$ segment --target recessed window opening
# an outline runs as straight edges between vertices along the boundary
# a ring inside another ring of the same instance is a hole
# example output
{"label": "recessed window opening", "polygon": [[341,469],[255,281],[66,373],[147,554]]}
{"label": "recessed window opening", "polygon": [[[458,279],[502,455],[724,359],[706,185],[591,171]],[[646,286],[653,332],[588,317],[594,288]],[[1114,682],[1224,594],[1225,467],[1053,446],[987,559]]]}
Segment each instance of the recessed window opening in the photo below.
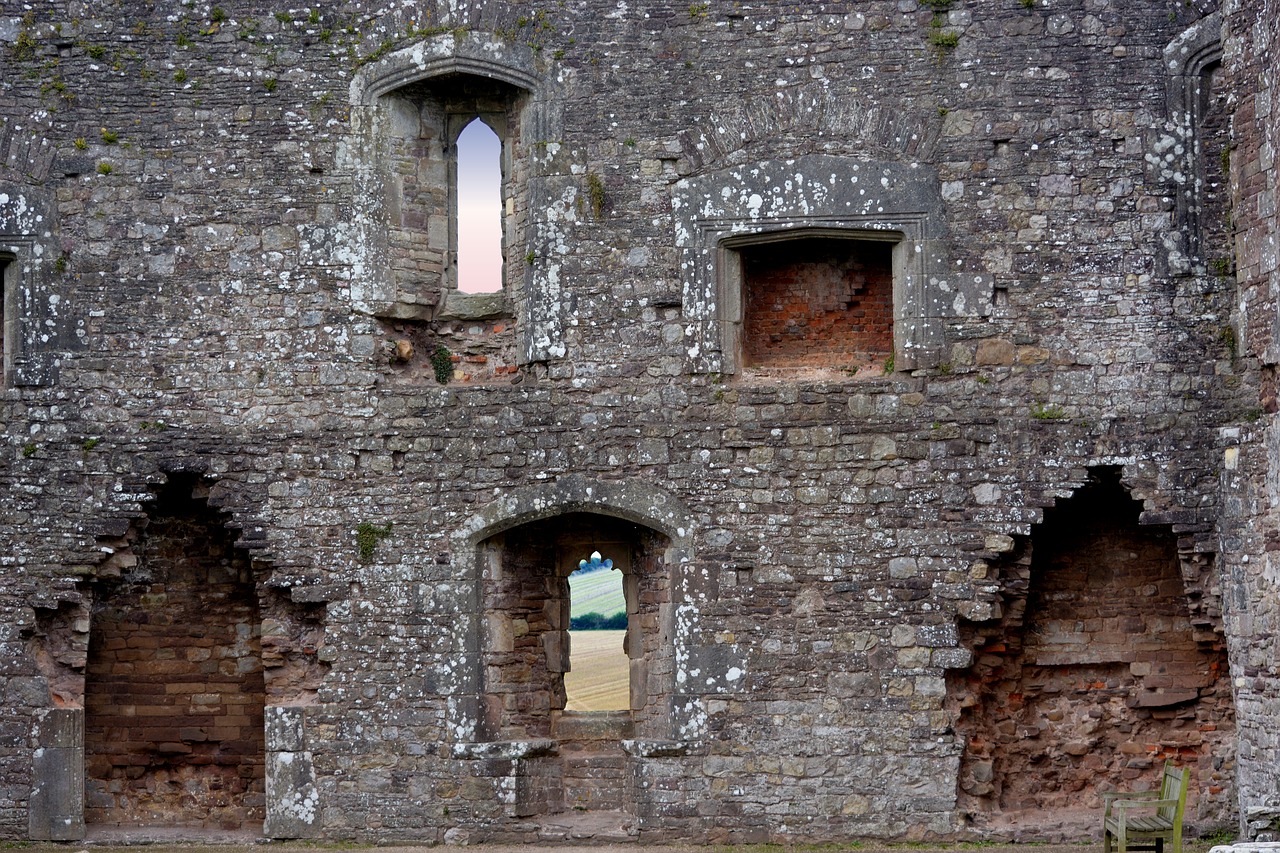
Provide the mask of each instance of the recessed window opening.
{"label": "recessed window opening", "polygon": [[743,290],[742,359],[747,368],[821,368],[851,370],[881,364],[894,352],[894,304],[893,243],[887,241],[817,236],[749,244],[739,249]]}
{"label": "recessed window opening", "polygon": [[1216,60],[1202,68],[1198,84],[1198,100],[1195,119],[1197,170],[1192,190],[1193,207],[1192,216],[1198,228],[1190,229],[1190,250],[1208,264],[1212,273],[1225,274],[1230,270],[1232,251],[1230,200],[1230,110],[1227,104],[1226,75]]}
{"label": "recessed window opening", "polygon": [[629,708],[630,663],[625,647],[628,619],[622,572],[609,557],[593,550],[568,577],[570,601],[570,654],[569,669],[564,678],[566,697],[565,710],[581,712],[624,710]]}
{"label": "recessed window opening", "polygon": [[[484,673],[487,694],[484,725],[486,739],[517,740],[562,736],[562,718],[583,715],[568,703],[571,692],[582,703],[586,691],[573,688],[573,679],[586,674],[595,687],[607,681],[592,674],[594,662],[579,663],[574,654],[602,638],[574,636],[601,633],[593,630],[574,631],[573,617],[594,611],[612,617],[624,601],[625,617],[612,623],[624,625],[625,640],[602,641],[613,672],[622,667],[627,674],[624,696],[614,691],[606,703],[595,697],[587,714],[616,715],[621,728],[655,732],[669,718],[661,695],[650,690],[668,670],[669,640],[660,628],[660,615],[669,598],[669,577],[663,561],[669,543],[663,535],[632,522],[591,513],[571,512],[524,524],[491,537],[480,544],[487,567],[483,598],[486,622]],[[597,551],[604,566],[612,559],[613,567],[582,572]]]}
{"label": "recessed window opening", "polygon": [[465,127],[456,142],[456,165],[457,289],[463,293],[492,293],[502,289],[503,264],[502,243],[502,200],[501,139],[482,119],[476,118]]}

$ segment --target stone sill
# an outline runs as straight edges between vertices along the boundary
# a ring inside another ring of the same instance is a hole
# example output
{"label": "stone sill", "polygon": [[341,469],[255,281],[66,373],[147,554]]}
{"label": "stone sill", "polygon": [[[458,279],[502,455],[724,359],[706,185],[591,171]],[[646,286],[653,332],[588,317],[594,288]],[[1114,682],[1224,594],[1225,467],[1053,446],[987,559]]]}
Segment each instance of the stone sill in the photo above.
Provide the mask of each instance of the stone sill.
{"label": "stone sill", "polygon": [[621,741],[622,748],[629,755],[641,758],[657,758],[680,757],[699,754],[703,748],[703,744],[697,741],[655,740],[630,739]]}
{"label": "stone sill", "polygon": [[439,310],[436,314],[436,320],[474,320],[498,318],[507,315],[508,309],[505,292],[467,294],[456,291],[448,291]]}
{"label": "stone sill", "polygon": [[557,754],[558,744],[550,739],[533,739],[518,741],[503,741],[447,744],[447,757],[466,760],[493,759],[515,760]]}

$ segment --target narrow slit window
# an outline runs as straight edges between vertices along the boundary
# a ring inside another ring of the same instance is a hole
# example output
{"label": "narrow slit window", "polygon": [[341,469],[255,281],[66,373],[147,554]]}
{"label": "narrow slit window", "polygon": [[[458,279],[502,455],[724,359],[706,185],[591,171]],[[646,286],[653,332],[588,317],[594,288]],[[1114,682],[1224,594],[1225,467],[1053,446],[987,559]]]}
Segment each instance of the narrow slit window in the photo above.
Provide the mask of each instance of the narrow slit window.
{"label": "narrow slit window", "polygon": [[458,137],[456,145],[456,164],[457,290],[462,293],[493,293],[501,290],[503,273],[501,141],[495,132],[477,117],[467,125]]}
{"label": "narrow slit window", "polygon": [[629,709],[630,659],[625,650],[625,638],[628,620],[622,572],[614,569],[611,561],[595,552],[568,577],[570,600],[570,669],[565,675],[566,711],[604,711]]}
{"label": "narrow slit window", "polygon": [[10,386],[14,359],[14,352],[18,339],[18,331],[15,287],[11,280],[13,274],[14,258],[10,256],[0,255],[0,387]]}

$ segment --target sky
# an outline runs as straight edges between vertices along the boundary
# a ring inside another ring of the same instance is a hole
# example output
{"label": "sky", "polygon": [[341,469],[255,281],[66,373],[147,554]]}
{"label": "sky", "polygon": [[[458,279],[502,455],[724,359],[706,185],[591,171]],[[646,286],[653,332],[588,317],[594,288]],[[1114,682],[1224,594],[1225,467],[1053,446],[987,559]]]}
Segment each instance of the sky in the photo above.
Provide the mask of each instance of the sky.
{"label": "sky", "polygon": [[501,144],[496,134],[477,118],[463,130],[457,141],[457,161],[458,291],[468,293],[494,292],[502,289],[502,255],[501,238],[502,216],[500,155]]}

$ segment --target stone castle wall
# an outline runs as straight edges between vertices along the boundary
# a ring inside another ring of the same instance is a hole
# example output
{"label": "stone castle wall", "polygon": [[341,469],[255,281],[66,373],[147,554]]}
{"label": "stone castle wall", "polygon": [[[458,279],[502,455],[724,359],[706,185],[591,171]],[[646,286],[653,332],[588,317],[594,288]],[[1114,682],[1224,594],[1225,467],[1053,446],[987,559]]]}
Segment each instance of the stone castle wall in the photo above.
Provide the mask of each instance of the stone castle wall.
{"label": "stone castle wall", "polygon": [[[303,9],[239,1],[115,9],[48,1],[0,21],[6,71],[0,94],[0,261],[5,261],[4,532],[0,602],[0,837],[75,837],[111,822],[84,803],[85,713],[99,700],[85,673],[112,577],[155,570],[141,546],[161,495],[183,491],[183,526],[221,526],[248,561],[261,627],[266,835],[468,841],[566,837],[595,761],[624,835],[712,840],[1063,833],[1061,807],[1096,807],[1094,788],[1150,783],[1167,756],[1193,767],[1197,828],[1229,824],[1275,780],[1274,668],[1256,659],[1273,598],[1253,521],[1267,519],[1266,353],[1258,317],[1272,311],[1265,246],[1276,215],[1245,163],[1265,164],[1274,118],[1242,119],[1253,68],[1265,69],[1276,39],[1251,4],[915,2],[352,3]],[[562,603],[538,542],[581,543],[603,531],[630,551],[631,711],[620,720],[582,721],[559,713]],[[787,365],[752,362],[758,261],[780,257],[831,313],[854,288],[834,273],[870,260],[892,277],[892,338],[795,347]],[[482,113],[504,140],[505,293],[497,300],[460,296],[449,283],[448,145],[458,118]],[[1102,486],[1137,504],[1100,548],[1142,554],[1140,569],[1059,546],[1045,512]],[[1080,600],[1045,610],[1061,577],[1085,578],[1114,609],[1083,631],[1110,649],[1105,661],[1071,654]],[[1259,203],[1237,225],[1235,262],[1223,247],[1225,110],[1232,111],[1231,187]],[[850,244],[815,265],[796,255],[809,242]],[[1035,653],[1036,626],[1051,627],[1053,654]]]}
{"label": "stone castle wall", "polygon": [[1276,68],[1280,39],[1274,3],[1233,3],[1224,8],[1227,35],[1223,48],[1241,84],[1233,96],[1233,147],[1230,157],[1231,181],[1236,200],[1234,253],[1244,322],[1243,349],[1260,362],[1260,419],[1241,433],[1238,457],[1229,449],[1222,478],[1229,511],[1223,537],[1226,624],[1234,639],[1232,676],[1241,735],[1240,756],[1241,818],[1250,837],[1270,831],[1272,840],[1280,836],[1280,744],[1277,734],[1277,628],[1280,618],[1274,525],[1278,502],[1275,373],[1277,358],[1276,315],[1280,268],[1277,264],[1277,237],[1280,227],[1276,205],[1277,179],[1275,153],[1280,137],[1280,96]]}

